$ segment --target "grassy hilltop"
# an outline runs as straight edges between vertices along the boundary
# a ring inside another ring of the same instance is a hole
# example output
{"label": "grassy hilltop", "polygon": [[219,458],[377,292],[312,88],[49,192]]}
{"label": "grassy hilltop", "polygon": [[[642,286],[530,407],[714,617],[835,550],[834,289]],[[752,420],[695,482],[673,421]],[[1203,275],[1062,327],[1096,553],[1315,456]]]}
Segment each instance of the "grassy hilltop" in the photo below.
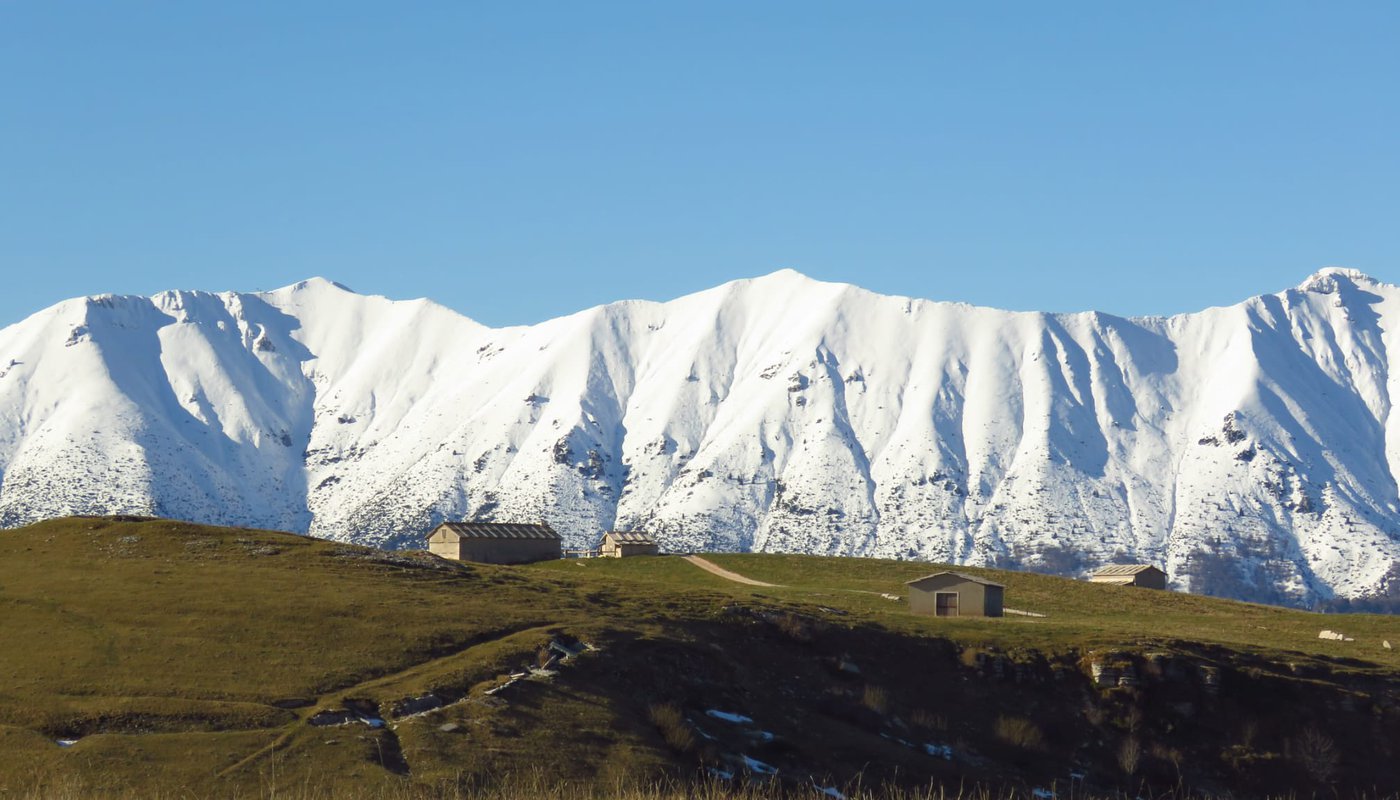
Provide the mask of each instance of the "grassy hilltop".
{"label": "grassy hilltop", "polygon": [[[422,553],[390,553],[281,533],[206,527],[170,521],[75,518],[0,533],[0,797],[129,792],[131,796],[248,796],[328,793],[340,796],[448,796],[528,782],[602,790],[637,781],[716,779],[721,788],[754,778],[798,792],[862,784],[971,785],[1111,794],[1116,791],[1382,792],[1400,786],[1400,650],[1400,621],[1390,617],[1321,615],[1206,598],[967,568],[1006,584],[1006,605],[1047,616],[944,620],[916,617],[880,593],[903,593],[903,581],[937,570],[929,564],[794,556],[714,555],[714,563],[776,587],[737,585],[674,557],[552,562],[515,568],[452,564]],[[1318,640],[1321,628],[1341,630],[1355,641]]]}

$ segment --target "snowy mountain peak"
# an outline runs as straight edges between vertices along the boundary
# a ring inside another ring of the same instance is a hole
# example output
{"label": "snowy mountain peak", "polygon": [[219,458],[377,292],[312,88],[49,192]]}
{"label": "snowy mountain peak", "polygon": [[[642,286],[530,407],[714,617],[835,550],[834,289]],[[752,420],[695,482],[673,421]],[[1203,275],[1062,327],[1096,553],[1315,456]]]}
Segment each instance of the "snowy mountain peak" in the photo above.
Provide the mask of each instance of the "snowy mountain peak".
{"label": "snowy mountain peak", "polygon": [[771,284],[776,283],[799,284],[808,284],[820,282],[795,269],[789,268],[780,268],[770,273],[746,280],[755,283]]}
{"label": "snowy mountain peak", "polygon": [[351,294],[356,294],[352,289],[341,283],[318,276],[309,278],[272,291],[267,294],[276,294],[292,292],[314,292],[331,290]]}
{"label": "snowy mountain peak", "polygon": [[817,291],[839,291],[852,288],[849,284],[818,280],[791,268],[784,268],[761,276],[731,282],[730,286],[746,287],[775,294]]}
{"label": "snowy mountain peak", "polygon": [[1354,287],[1359,284],[1370,286],[1380,285],[1380,282],[1359,270],[1340,267],[1326,267],[1312,274],[1297,287],[1300,291],[1324,294],[1330,294],[1337,291],[1339,282],[1344,282]]}
{"label": "snowy mountain peak", "polygon": [[1295,291],[1168,319],[1022,313],[885,296],[785,270],[663,303],[619,302],[529,326],[489,329],[435,303],[359,295],[319,277],[265,293],[165,292],[150,298],[106,295],[69,301],[0,331],[0,524],[74,513],[149,513],[201,521],[279,528],[386,546],[409,546],[442,519],[549,520],[573,546],[589,543],[605,528],[649,529],[670,549],[797,551],[1005,565],[1079,575],[1101,564],[1125,560],[1163,565],[1177,587],[1252,599],[1298,602],[1400,591],[1400,414],[1391,414],[1400,350],[1400,289],[1347,269],[1318,272]]}

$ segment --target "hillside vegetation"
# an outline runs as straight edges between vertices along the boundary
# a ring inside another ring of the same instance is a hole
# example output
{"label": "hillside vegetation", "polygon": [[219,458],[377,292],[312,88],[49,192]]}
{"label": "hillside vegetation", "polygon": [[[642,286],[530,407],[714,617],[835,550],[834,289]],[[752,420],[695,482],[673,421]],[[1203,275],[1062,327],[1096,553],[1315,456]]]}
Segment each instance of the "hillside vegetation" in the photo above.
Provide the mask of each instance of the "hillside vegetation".
{"label": "hillside vegetation", "polygon": [[[1383,791],[1397,785],[1393,762],[1400,748],[1400,659],[1380,642],[1400,645],[1400,624],[1390,617],[1320,615],[1205,598],[1083,584],[1044,576],[971,570],[1007,584],[1006,605],[1047,616],[934,621],[880,596],[937,567],[906,562],[761,555],[711,556],[722,567],[781,586],[755,588],[723,580],[675,557],[552,562],[516,568],[449,563],[423,553],[386,552],[280,533],[141,519],[73,518],[40,523],[0,535],[0,794],[40,797],[109,792],[121,796],[448,796],[488,790],[506,794],[523,780],[583,792],[656,781],[710,781],[715,792],[763,780],[790,792],[851,791],[851,786],[979,786],[1004,790],[1239,792]],[[1354,641],[1318,640],[1321,628],[1341,630]]]}
{"label": "hillside vegetation", "polygon": [[[1300,664],[1311,659],[1334,666],[1358,658],[1355,669],[1400,669],[1400,618],[1380,615],[1318,615],[1276,606],[1229,601],[1200,595],[1101,585],[1040,574],[916,562],[758,554],[709,554],[706,559],[751,578],[784,586],[760,591],[797,601],[823,603],[879,616],[882,624],[915,633],[928,633],[931,627],[964,643],[1004,647],[1036,647],[1048,649],[1110,647],[1132,642],[1139,646],[1177,641],[1222,645]],[[903,605],[893,606],[879,594],[907,595],[903,583],[945,569],[1005,584],[1005,604],[1012,609],[1042,614],[1044,618],[1027,619],[1013,614],[998,620],[956,619],[935,621],[909,615]],[[1354,642],[1319,640],[1322,629],[1342,630]],[[675,577],[709,586],[717,581],[678,569]],[[626,565],[612,570],[643,578],[656,570]],[[1388,640],[1398,649],[1386,650],[1381,643]]]}

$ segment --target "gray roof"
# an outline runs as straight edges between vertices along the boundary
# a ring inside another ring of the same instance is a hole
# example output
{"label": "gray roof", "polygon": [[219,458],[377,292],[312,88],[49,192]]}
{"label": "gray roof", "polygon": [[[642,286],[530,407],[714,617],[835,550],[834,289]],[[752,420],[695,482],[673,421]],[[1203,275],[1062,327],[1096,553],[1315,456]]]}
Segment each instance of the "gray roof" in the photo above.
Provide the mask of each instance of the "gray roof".
{"label": "gray roof", "polygon": [[1150,569],[1161,570],[1151,565],[1142,565],[1120,564],[1104,566],[1092,573],[1093,577],[1129,576],[1133,576]]}
{"label": "gray roof", "polygon": [[966,581],[984,585],[1005,588],[1003,584],[998,583],[968,575],[963,573],[951,571],[943,571],[921,577],[910,581],[906,581],[906,585],[910,585],[922,582],[931,578],[947,575],[952,575]]}
{"label": "gray roof", "polygon": [[462,538],[479,539],[544,539],[558,540],[562,538],[546,524],[525,524],[474,522],[444,522],[438,528],[444,528]]}
{"label": "gray roof", "polygon": [[641,545],[654,545],[655,541],[646,533],[637,531],[610,531],[605,534],[605,537],[611,537],[614,542],[618,544]]}

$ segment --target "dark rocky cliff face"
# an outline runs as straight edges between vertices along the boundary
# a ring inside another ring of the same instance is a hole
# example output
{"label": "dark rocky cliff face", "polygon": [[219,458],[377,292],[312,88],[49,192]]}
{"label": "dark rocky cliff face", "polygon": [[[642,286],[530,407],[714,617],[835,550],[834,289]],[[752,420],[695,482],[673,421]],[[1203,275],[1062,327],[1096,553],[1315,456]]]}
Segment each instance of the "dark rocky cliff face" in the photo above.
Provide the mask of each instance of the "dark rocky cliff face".
{"label": "dark rocky cliff face", "polygon": [[1105,795],[1224,794],[1238,797],[1352,795],[1400,785],[1400,680],[1350,660],[1278,660],[1187,642],[1153,642],[1113,651],[1009,652],[961,646],[944,639],[906,637],[760,607],[733,605],[713,624],[688,627],[670,641],[620,639],[606,644],[608,669],[593,672],[586,662],[560,680],[619,699],[642,724],[660,708],[674,721],[657,723],[659,736],[690,743],[671,751],[680,769],[708,768],[740,778],[774,768],[779,780],[842,786],[854,780],[868,786],[889,782],[909,786],[981,786]]}

